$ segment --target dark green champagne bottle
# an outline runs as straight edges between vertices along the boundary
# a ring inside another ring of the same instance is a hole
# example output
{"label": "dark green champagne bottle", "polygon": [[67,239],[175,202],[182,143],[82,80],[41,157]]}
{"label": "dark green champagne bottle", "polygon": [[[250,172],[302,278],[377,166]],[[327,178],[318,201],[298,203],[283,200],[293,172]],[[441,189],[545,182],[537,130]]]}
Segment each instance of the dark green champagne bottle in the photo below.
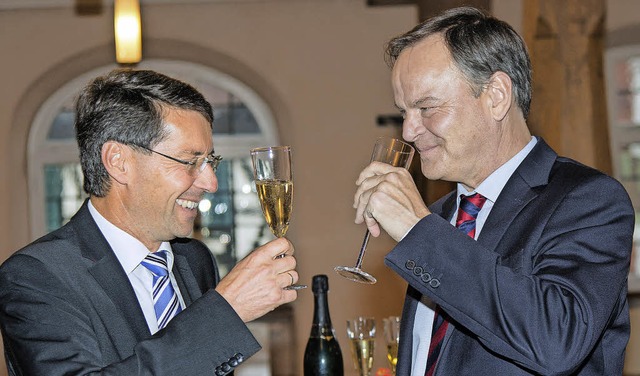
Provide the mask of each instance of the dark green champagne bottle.
{"label": "dark green champagne bottle", "polygon": [[304,355],[304,376],[344,376],[342,353],[332,326],[329,311],[327,295],[329,290],[328,285],[328,277],[325,275],[315,275],[312,280],[312,290],[314,294],[315,301],[313,322],[309,338]]}

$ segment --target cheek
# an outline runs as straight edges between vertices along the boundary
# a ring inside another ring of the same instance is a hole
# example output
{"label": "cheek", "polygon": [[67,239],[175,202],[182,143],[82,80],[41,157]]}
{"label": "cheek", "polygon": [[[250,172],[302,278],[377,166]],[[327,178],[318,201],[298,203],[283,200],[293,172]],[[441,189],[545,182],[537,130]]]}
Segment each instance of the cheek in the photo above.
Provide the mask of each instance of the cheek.
{"label": "cheek", "polygon": [[448,113],[439,113],[427,118],[422,118],[422,124],[426,129],[436,140],[435,142],[446,149],[450,146],[455,145],[460,136],[459,122],[456,118],[454,114]]}
{"label": "cheek", "polygon": [[173,173],[168,173],[158,177],[153,181],[149,183],[152,187],[151,192],[155,199],[168,200],[174,200],[189,189],[193,183],[192,179],[188,177],[183,173],[171,174]]}

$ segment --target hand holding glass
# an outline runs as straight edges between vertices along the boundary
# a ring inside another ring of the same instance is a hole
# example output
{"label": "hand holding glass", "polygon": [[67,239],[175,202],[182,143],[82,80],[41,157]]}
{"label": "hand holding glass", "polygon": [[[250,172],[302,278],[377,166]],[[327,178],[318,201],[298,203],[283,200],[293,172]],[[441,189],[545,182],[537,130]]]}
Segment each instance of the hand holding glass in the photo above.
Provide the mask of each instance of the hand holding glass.
{"label": "hand holding glass", "polygon": [[[292,210],[293,190],[293,185],[291,163],[291,148],[287,146],[272,146],[274,147],[255,148],[250,151],[253,166],[255,182],[258,196],[265,219],[275,237],[284,237],[288,229]],[[284,289],[302,289],[308,286],[293,284]]]}
{"label": "hand holding glass", "polygon": [[352,320],[347,320],[347,333],[351,343],[351,353],[355,368],[358,372],[359,376],[370,376],[373,367],[375,348],[375,336],[376,334],[375,319],[371,317],[358,317]]}
{"label": "hand holding glass", "polygon": [[[385,137],[377,138],[372,154],[371,161],[377,161],[389,164],[395,167],[399,167],[408,168],[411,163],[415,149],[409,144],[397,139]],[[376,278],[361,269],[364,256],[370,235],[368,228],[365,235],[356,263],[354,267],[340,266],[335,267],[334,270],[342,276],[353,281],[368,284],[373,284],[377,282]]]}

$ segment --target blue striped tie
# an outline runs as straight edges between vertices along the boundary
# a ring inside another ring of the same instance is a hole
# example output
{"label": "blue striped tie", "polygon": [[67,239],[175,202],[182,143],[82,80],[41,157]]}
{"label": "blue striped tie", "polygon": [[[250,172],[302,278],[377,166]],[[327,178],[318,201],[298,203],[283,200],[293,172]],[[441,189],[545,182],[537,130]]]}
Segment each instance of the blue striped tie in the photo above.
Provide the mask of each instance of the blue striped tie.
{"label": "blue striped tie", "polygon": [[164,328],[170,320],[182,310],[176,293],[172,285],[169,275],[167,263],[167,251],[162,250],[154,253],[149,253],[141,263],[145,267],[153,274],[153,296],[154,308],[158,325],[158,329]]}

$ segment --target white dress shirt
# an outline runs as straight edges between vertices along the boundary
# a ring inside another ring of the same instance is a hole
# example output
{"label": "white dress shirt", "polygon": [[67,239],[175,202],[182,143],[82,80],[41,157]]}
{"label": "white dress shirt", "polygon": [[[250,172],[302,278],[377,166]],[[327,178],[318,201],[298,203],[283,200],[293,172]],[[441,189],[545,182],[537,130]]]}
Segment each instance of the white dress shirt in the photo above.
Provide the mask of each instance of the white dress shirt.
{"label": "white dress shirt", "polygon": [[[90,213],[113,250],[117,258],[127,275],[136,295],[148,326],[152,334],[158,332],[158,325],[155,313],[152,294],[153,288],[153,274],[145,267],[140,264],[150,252],[140,241],[111,223],[102,216],[89,201],[88,206]],[[174,258],[170,244],[164,241],[156,251],[167,250],[167,262],[172,285],[177,294],[181,307],[185,309],[185,304],[172,272]]]}
{"label": "white dress shirt", "polygon": [[[451,223],[454,227],[457,217],[457,213],[460,202],[460,195],[467,196],[477,192],[487,198],[476,219],[476,224],[475,239],[477,239],[488,216],[494,204],[502,190],[513,173],[533,148],[537,142],[536,138],[532,137],[531,141],[519,152],[508,161],[496,170],[488,177],[472,192],[467,191],[462,184],[457,183],[457,194],[456,209],[451,219]],[[416,310],[413,330],[412,353],[412,376],[423,376],[425,372],[428,352],[430,344],[434,315],[435,304],[427,297],[423,296]]]}

